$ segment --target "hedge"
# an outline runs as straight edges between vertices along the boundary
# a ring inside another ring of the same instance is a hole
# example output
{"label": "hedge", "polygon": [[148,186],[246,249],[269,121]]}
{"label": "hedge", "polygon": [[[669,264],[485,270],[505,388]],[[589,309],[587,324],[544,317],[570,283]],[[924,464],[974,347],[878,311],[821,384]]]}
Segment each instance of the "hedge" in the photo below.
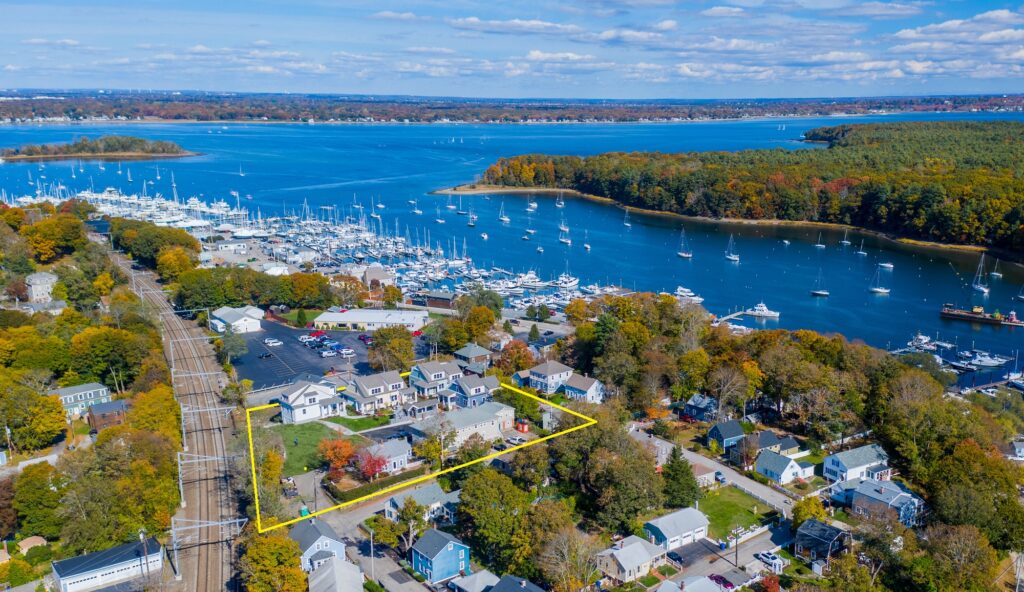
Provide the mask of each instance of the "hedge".
{"label": "hedge", "polygon": [[386,477],[380,478],[372,482],[349,490],[339,491],[333,482],[327,481],[325,485],[328,492],[336,502],[343,503],[351,501],[413,478],[418,477],[426,473],[429,467],[424,465],[415,469]]}

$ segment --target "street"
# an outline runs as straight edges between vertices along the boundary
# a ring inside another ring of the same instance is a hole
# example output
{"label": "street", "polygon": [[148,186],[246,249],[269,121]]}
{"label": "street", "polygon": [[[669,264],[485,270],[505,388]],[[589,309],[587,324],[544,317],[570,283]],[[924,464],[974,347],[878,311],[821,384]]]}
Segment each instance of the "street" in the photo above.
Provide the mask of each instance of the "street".
{"label": "street", "polygon": [[752,575],[764,567],[761,561],[755,558],[755,554],[776,549],[788,545],[792,537],[787,522],[738,545],[738,562],[736,555],[737,548],[721,550],[706,538],[675,550],[682,558],[683,570],[672,580],[680,582],[686,577],[722,574],[735,567],[742,568],[749,566],[748,574]]}
{"label": "street", "polygon": [[737,484],[742,489],[759,497],[777,509],[785,517],[791,516],[792,498],[772,488],[757,482],[745,476],[734,469],[718,461],[694,452],[684,447],[680,447],[680,451],[685,459],[692,464],[699,463],[721,472],[729,484]]}

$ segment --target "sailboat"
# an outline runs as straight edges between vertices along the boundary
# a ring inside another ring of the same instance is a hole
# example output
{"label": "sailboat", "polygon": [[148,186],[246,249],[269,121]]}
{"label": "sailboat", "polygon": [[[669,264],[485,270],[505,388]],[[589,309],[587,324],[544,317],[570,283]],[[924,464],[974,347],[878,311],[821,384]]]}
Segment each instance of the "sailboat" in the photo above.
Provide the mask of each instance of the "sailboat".
{"label": "sailboat", "polygon": [[535,212],[538,208],[538,204],[533,197],[528,198],[527,209],[526,207],[527,212]]}
{"label": "sailboat", "polygon": [[632,227],[632,223],[630,221],[628,208],[625,212],[623,224],[627,227]]}
{"label": "sailboat", "polygon": [[[585,230],[584,244],[583,245],[585,250],[589,251],[591,250],[591,246],[589,243],[588,236],[588,232],[589,231]],[[1024,288],[1022,288],[1022,294],[1024,294]]]}
{"label": "sailboat", "polygon": [[462,198],[461,194],[460,196],[459,203],[457,213],[459,215],[467,215],[467,211],[463,209]]}
{"label": "sailboat", "polygon": [[239,174],[238,172],[239,177],[245,177],[245,173],[243,169],[241,163],[239,166]]}
{"label": "sailboat", "polygon": [[856,254],[862,256],[866,256],[867,253],[864,249],[864,240],[862,239],[860,246]]}
{"label": "sailboat", "polygon": [[441,217],[439,206],[436,209],[436,215],[435,222],[439,224],[444,224],[445,220]]}
{"label": "sailboat", "polygon": [[1003,276],[1002,272],[1000,272],[998,267],[999,261],[997,258],[995,265],[993,269],[989,274],[990,277],[998,279],[1002,278]]}
{"label": "sailboat", "polygon": [[532,219],[528,214],[527,221],[527,227],[524,231],[529,235],[531,235],[536,233],[536,228],[535,230],[532,226]]}
{"label": "sailboat", "polygon": [[559,238],[558,237],[559,242],[571,247],[572,242],[570,238],[567,230],[565,231],[560,231]]}
{"label": "sailboat", "polygon": [[735,262],[739,262],[740,258],[738,254],[735,253],[734,236],[730,234],[729,242],[727,248],[725,252],[725,258],[730,261]]}
{"label": "sailboat", "polygon": [[560,222],[558,228],[560,232],[566,233],[570,230],[565,221],[564,214],[563,214]]}
{"label": "sailboat", "polygon": [[844,237],[843,238],[839,243],[844,246],[848,246],[852,243],[848,240],[848,229],[846,229],[844,233]]}
{"label": "sailboat", "polygon": [[118,165],[118,167],[117,174],[121,175],[122,173],[121,164],[119,160]]}
{"label": "sailboat", "polygon": [[972,289],[977,292],[988,295],[990,288],[985,284],[984,275],[984,252],[980,258],[978,267],[972,283]]}
{"label": "sailboat", "polygon": [[1022,285],[1021,289],[1015,298],[1019,301],[1024,301],[1024,285]]}
{"label": "sailboat", "polygon": [[818,249],[822,249],[826,248],[826,245],[821,241],[822,235],[821,231],[819,234],[817,242],[814,246]]}
{"label": "sailboat", "polygon": [[565,204],[563,197],[561,193],[560,192],[556,200],[555,205],[558,208],[564,208]]}
{"label": "sailboat", "polygon": [[127,167],[127,180],[128,182],[132,182],[133,181],[130,170],[130,166],[128,169]]}
{"label": "sailboat", "polygon": [[691,259],[693,255],[686,242],[685,229],[681,229],[680,236],[680,246],[677,252],[677,256],[681,258],[687,259]]}
{"label": "sailboat", "polygon": [[469,211],[469,216],[467,225],[470,227],[475,227],[478,217],[475,213],[471,207]]}
{"label": "sailboat", "polygon": [[819,275],[816,283],[814,288],[810,292],[812,296],[817,297],[829,297],[830,293],[825,287],[823,279],[823,273],[821,269],[819,269]]}
{"label": "sailboat", "polygon": [[422,210],[418,208],[418,201],[416,200],[411,200],[413,207],[412,213],[415,215],[422,215]]}
{"label": "sailboat", "polygon": [[870,292],[881,295],[887,295],[890,293],[890,289],[881,285],[880,276],[881,267],[880,266],[876,269],[876,273],[869,289]]}
{"label": "sailboat", "polygon": [[537,252],[538,253],[543,254],[544,252],[544,250],[542,246],[538,246],[536,250]]}
{"label": "sailboat", "polygon": [[450,210],[455,210],[456,206],[452,203],[451,196],[449,193],[448,198],[448,202],[445,207]]}
{"label": "sailboat", "polygon": [[500,207],[498,220],[504,223],[509,223],[510,219],[504,212],[504,202],[502,202]]}
{"label": "sailboat", "polygon": [[161,180],[160,170],[158,166],[156,168],[156,177],[155,175],[156,180]]}

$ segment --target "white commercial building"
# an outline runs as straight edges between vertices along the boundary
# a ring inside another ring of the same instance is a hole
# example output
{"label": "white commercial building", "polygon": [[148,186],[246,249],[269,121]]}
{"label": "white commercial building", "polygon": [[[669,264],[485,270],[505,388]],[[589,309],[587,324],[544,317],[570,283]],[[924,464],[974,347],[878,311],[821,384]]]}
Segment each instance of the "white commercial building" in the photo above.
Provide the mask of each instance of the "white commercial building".
{"label": "white commercial building", "polygon": [[262,330],[261,321],[264,317],[264,311],[254,306],[245,306],[240,308],[226,307],[218,308],[212,312],[209,321],[211,328],[218,332],[223,333],[230,327],[232,332],[238,334],[254,332]]}
{"label": "white commercial building", "polygon": [[106,588],[115,584],[139,578],[154,578],[159,581],[163,567],[163,548],[155,538],[149,538],[146,542],[138,541],[111,548],[106,550],[52,562],[52,570],[59,592],[84,592]]}
{"label": "white commercial building", "polygon": [[334,329],[371,331],[387,327],[402,326],[411,331],[417,331],[427,324],[429,316],[427,311],[412,310],[357,309],[351,309],[334,312],[329,311],[321,314],[313,322],[316,329]]}

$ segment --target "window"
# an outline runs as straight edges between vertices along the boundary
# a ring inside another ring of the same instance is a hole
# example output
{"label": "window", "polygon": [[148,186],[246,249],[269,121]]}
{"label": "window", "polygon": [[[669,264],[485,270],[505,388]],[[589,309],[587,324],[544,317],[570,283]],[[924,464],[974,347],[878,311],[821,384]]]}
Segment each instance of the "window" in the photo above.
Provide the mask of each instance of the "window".
{"label": "window", "polygon": [[448,543],[447,548],[449,551],[453,550],[453,543],[449,542],[451,543]]}

